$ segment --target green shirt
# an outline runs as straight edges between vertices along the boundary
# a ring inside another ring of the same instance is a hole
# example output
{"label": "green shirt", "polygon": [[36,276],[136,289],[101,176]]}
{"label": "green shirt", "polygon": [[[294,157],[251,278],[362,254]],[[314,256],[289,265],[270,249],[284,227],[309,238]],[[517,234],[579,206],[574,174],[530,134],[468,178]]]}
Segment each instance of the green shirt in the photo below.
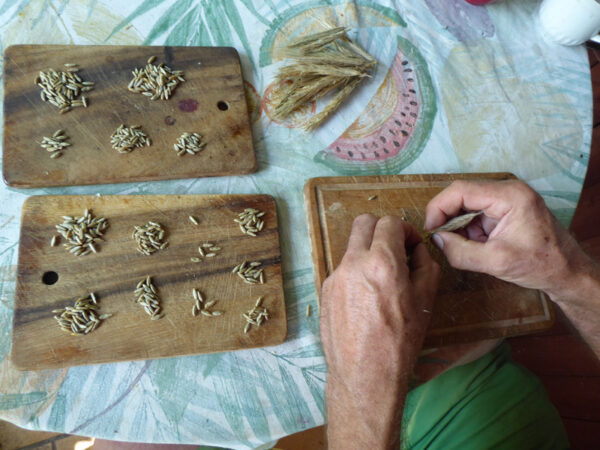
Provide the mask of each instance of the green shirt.
{"label": "green shirt", "polygon": [[453,368],[413,390],[407,396],[403,418],[402,449],[485,449],[489,448],[517,450],[526,449],[561,449],[570,448],[567,436],[559,415],[550,401],[540,380],[523,367],[514,362],[510,353],[510,346],[505,342],[490,353],[468,364]]}

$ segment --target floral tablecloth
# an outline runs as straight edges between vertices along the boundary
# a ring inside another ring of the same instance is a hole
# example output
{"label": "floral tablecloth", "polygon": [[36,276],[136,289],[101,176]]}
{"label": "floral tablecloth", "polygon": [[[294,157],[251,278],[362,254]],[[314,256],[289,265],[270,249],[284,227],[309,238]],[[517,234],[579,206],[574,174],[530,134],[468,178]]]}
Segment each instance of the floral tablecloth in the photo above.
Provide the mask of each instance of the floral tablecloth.
{"label": "floral tablecloth", "polygon": [[[301,187],[309,177],[346,174],[366,174],[510,171],[531,183],[563,223],[569,223],[578,200],[589,157],[592,122],[592,99],[587,55],[583,48],[564,48],[544,42],[537,27],[537,1],[499,1],[486,7],[471,7],[461,0],[382,1],[358,0],[151,0],[126,2],[114,0],[3,0],[0,4],[0,36],[2,49],[16,43],[185,45],[234,46],[241,56],[259,169],[251,176],[48,189],[29,191],[0,188],[0,417],[24,427],[134,441],[208,444],[236,448],[251,448],[326,422],[324,402],[326,371],[318,334],[318,317],[305,317],[306,304],[317,306]],[[281,231],[289,336],[285,343],[276,347],[230,353],[82,367],[40,372],[17,372],[9,362],[11,327],[21,206],[27,195],[64,194],[270,193],[277,199]],[[273,74],[281,61],[279,50],[288,40],[333,25],[347,25],[350,35],[381,61],[375,74],[331,120],[314,134],[305,133],[300,126],[323,105],[311,104],[283,123],[271,119],[269,110],[274,94]]]}

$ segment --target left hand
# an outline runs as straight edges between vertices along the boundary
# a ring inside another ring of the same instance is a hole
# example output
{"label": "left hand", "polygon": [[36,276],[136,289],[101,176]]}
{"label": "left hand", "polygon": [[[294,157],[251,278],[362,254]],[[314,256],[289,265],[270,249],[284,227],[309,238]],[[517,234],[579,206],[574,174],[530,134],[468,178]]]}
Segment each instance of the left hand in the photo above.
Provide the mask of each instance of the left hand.
{"label": "left hand", "polygon": [[[408,380],[421,349],[430,318],[440,273],[439,266],[430,256],[417,231],[410,224],[395,217],[377,218],[371,215],[362,215],[354,221],[346,252],[339,266],[323,284],[320,315],[321,336],[329,370],[327,392],[329,428],[328,432],[330,448],[387,448],[399,443],[400,424]],[[406,252],[411,254],[410,263]]]}

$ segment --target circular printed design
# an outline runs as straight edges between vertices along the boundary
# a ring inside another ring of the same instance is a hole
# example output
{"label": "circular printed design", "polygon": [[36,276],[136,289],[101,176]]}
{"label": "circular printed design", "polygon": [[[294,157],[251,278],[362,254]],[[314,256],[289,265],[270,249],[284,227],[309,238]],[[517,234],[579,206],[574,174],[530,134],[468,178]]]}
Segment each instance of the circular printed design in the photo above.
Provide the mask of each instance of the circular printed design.
{"label": "circular printed design", "polygon": [[[280,84],[272,83],[266,89],[261,102],[261,108],[269,118],[272,121],[288,128],[296,128],[301,127],[315,114],[316,108],[316,104],[314,101],[303,105],[284,119],[282,120],[274,118],[271,112],[271,105],[280,99],[281,92],[279,88]],[[285,81],[282,83],[290,83],[289,81]]]}
{"label": "circular printed design", "polygon": [[249,113],[250,119],[252,123],[256,121],[260,116],[262,112],[261,101],[259,94],[251,83],[245,80],[244,81],[244,87],[245,95]]}
{"label": "circular printed design", "polygon": [[343,134],[324,150],[316,155],[315,160],[345,174],[388,174],[397,173],[414,161],[422,151],[430,135],[437,108],[435,94],[426,64],[419,52],[410,42],[398,36],[398,51],[384,81],[365,109]]}
{"label": "circular printed design", "polygon": [[[319,152],[314,159],[342,174],[386,174],[397,173],[416,159],[428,141],[437,109],[435,94],[427,66],[418,49],[406,39],[397,36],[398,49],[387,75],[376,93],[354,122],[325,149]],[[316,2],[306,2],[290,9],[276,19],[262,42],[260,56],[261,67],[283,59],[279,50],[298,37],[321,31],[330,23],[350,28],[367,27],[405,27],[406,23],[395,10],[368,2],[337,2],[331,5],[323,5]],[[291,128],[300,127],[316,112],[316,106],[313,102],[288,119],[278,123]],[[276,86],[270,85],[263,96],[262,106],[268,117],[271,97],[276,94]],[[322,17],[323,21],[314,21],[314,17]]]}

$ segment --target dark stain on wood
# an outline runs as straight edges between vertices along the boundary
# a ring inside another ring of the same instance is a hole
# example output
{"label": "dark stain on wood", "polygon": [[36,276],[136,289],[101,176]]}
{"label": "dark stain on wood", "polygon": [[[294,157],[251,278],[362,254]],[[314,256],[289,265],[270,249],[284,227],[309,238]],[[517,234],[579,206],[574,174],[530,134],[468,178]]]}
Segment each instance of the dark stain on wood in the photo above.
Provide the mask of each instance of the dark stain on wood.
{"label": "dark stain on wood", "polygon": [[197,101],[191,98],[189,99],[180,100],[178,104],[178,107],[181,111],[186,112],[193,112],[197,110],[199,105]]}

